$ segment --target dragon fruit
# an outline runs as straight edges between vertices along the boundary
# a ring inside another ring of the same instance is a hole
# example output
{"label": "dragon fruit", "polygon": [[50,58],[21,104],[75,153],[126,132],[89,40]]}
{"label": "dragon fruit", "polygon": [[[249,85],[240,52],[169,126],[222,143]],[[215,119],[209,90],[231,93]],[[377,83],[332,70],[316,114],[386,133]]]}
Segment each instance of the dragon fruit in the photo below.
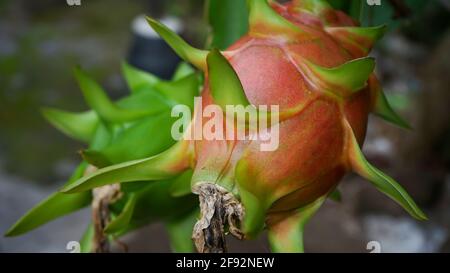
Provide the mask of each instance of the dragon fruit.
{"label": "dragon fruit", "polygon": [[[171,179],[188,170],[193,170],[190,187],[192,192],[200,196],[200,216],[193,229],[193,239],[199,252],[221,252],[226,250],[224,236],[227,231],[241,239],[255,238],[262,230],[267,229],[272,250],[278,252],[303,252],[303,227],[327,197],[336,195],[336,187],[343,176],[351,170],[367,179],[379,190],[397,202],[416,219],[425,220],[426,216],[398,183],[368,162],[361,151],[365,136],[369,114],[373,113],[402,127],[409,128],[408,124],[391,108],[374,73],[375,60],[367,56],[376,41],[383,36],[386,27],[361,27],[344,13],[335,10],[323,0],[294,0],[285,4],[264,0],[248,0],[249,12],[249,32],[223,52],[213,49],[209,51],[193,48],[166,27],[153,19],[148,18],[149,25],[185,60],[205,73],[205,84],[201,93],[202,105],[196,105],[194,115],[186,134],[208,120],[199,109],[211,105],[218,105],[226,112],[226,105],[245,106],[278,105],[277,125],[279,130],[279,147],[271,152],[260,150],[262,140],[254,138],[226,140],[194,139],[184,138],[157,155],[113,165],[108,165],[64,187],[61,192],[75,194],[114,183],[126,184],[137,181],[157,181]],[[86,157],[89,163],[106,156],[100,152]],[[224,124],[222,130],[231,130]]]}

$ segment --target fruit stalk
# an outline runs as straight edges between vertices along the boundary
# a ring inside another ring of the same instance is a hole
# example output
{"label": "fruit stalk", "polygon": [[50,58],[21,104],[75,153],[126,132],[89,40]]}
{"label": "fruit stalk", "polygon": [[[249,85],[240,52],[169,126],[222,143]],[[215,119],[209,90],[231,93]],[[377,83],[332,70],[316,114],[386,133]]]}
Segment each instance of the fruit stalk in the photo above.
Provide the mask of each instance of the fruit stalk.
{"label": "fruit stalk", "polygon": [[[109,205],[113,203],[122,197],[122,194],[120,190],[120,184],[113,184],[99,187],[92,190],[93,197],[91,206],[92,214],[92,220],[94,227],[94,235],[92,239],[92,253],[110,253],[110,246],[108,238],[104,231],[106,227],[111,221],[110,214]],[[85,175],[87,175],[98,169],[90,165],[86,170]]]}
{"label": "fruit stalk", "polygon": [[201,217],[194,226],[192,238],[199,253],[226,253],[227,251],[225,236],[225,230],[228,226],[228,231],[234,236],[239,239],[243,239],[243,234],[240,229],[240,224],[243,218],[244,214],[243,208],[240,202],[229,192],[223,188],[213,183],[202,183],[195,186],[194,193],[199,194]]}

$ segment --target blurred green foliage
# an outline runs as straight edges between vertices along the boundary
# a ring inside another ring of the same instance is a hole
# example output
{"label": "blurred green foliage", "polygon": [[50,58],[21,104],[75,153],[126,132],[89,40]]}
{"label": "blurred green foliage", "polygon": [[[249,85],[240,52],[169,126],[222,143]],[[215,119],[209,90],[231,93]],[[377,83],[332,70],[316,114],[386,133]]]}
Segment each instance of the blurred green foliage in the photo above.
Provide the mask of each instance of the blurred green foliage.
{"label": "blurred green foliage", "polygon": [[125,92],[124,85],[118,75],[120,64],[129,42],[130,32],[130,21],[135,15],[146,11],[142,3],[114,0],[100,1],[86,2],[79,8],[68,7],[63,1],[59,6],[45,1],[28,5],[22,1],[0,1],[0,149],[0,156],[4,162],[5,168],[9,171],[42,183],[49,183],[68,175],[63,168],[55,170],[56,163],[76,161],[78,157],[76,151],[80,149],[80,145],[66,138],[48,125],[40,114],[40,107],[56,105],[72,110],[80,110],[85,106],[71,71],[78,63],[88,68],[96,78],[101,79],[115,97]]}
{"label": "blurred green foliage", "polygon": [[222,49],[225,49],[247,32],[248,26],[248,10],[245,0],[207,0],[207,7],[208,21],[212,29],[210,47]]}

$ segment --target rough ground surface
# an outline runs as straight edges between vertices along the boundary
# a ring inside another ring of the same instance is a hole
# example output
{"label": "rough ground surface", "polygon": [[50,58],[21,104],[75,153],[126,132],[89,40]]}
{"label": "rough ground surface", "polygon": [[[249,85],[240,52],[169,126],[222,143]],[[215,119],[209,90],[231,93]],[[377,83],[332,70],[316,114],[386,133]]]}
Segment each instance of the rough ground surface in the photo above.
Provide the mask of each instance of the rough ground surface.
{"label": "rough ground surface", "polygon": [[[59,219],[45,226],[30,233],[18,237],[8,238],[0,237],[0,252],[65,252],[67,243],[79,239],[83,232],[86,224],[90,219],[90,214],[88,210],[83,210],[62,219]],[[42,188],[20,179],[0,172],[0,233],[3,235],[10,226],[22,215],[35,204],[49,195],[52,191],[57,189],[56,187],[48,188]]]}

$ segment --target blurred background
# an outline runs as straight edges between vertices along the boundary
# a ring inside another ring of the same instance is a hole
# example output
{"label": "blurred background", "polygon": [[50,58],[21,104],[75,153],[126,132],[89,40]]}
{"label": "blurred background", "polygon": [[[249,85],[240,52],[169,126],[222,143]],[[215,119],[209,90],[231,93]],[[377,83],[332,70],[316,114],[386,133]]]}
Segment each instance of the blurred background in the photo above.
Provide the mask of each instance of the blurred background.
{"label": "blurred background", "polygon": [[[67,4],[72,1],[52,0],[31,1],[19,0],[0,0],[0,232],[4,233],[20,216],[42,199],[59,188],[70,175],[79,161],[78,151],[82,145],[65,137],[46,123],[39,110],[43,106],[52,106],[73,111],[87,110],[72,74],[73,67],[80,65],[102,84],[113,98],[119,98],[128,92],[120,71],[121,62],[125,61],[165,78],[169,78],[179,60],[167,46],[155,36],[140,15],[144,14],[161,19],[195,46],[202,47],[214,41],[208,41],[209,30],[203,0],[137,0],[131,1],[109,0],[81,0],[81,6]],[[381,5],[370,6],[363,0],[357,10],[346,1],[330,0],[331,4],[361,19],[363,25],[389,24],[389,31],[372,53],[377,59],[377,72],[390,102],[414,127],[414,131],[405,131],[372,117],[364,150],[369,160],[398,180],[402,184],[429,216],[430,220],[422,223],[414,221],[401,208],[378,192],[366,181],[349,174],[341,184],[342,204],[328,201],[307,226],[305,247],[307,252],[367,252],[367,242],[374,240],[380,242],[383,252],[450,252],[450,31],[450,0],[381,0]],[[78,240],[90,218],[89,210],[85,209],[17,238],[0,238],[0,252],[66,252],[67,241]],[[153,224],[124,237],[123,241],[128,245],[131,252],[169,252],[169,245],[165,232],[159,224]],[[230,238],[230,252],[269,252],[265,239],[249,242],[239,242]]]}

